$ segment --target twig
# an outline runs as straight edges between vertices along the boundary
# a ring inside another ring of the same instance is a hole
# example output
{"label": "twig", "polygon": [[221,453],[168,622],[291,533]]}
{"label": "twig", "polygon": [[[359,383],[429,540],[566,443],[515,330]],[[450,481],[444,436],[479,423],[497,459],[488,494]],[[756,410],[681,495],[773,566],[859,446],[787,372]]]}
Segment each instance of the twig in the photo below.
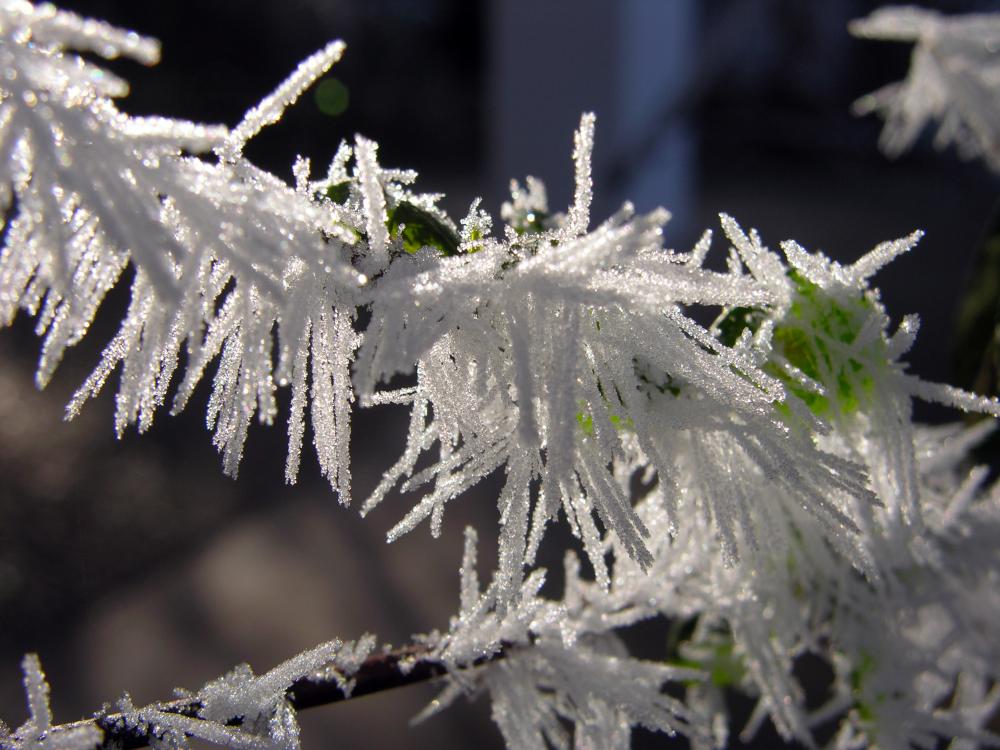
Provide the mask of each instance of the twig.
{"label": "twig", "polygon": [[[448,669],[440,662],[421,659],[428,653],[427,646],[410,645],[394,650],[372,655],[363,661],[357,672],[350,676],[355,685],[349,694],[345,694],[333,678],[322,679],[303,677],[289,687],[287,695],[292,706],[297,710],[334,703],[416,683],[427,681],[444,675]],[[52,727],[50,731],[56,734],[94,724],[104,732],[104,739],[100,747],[107,750],[129,750],[148,746],[150,742],[148,727],[142,726],[127,728],[125,712],[99,713],[93,718]],[[159,711],[197,718],[202,707],[198,699],[184,698],[160,703],[153,706]],[[502,650],[492,656],[475,661],[473,667],[504,657]],[[228,723],[232,726],[239,726],[244,718],[238,717]]]}

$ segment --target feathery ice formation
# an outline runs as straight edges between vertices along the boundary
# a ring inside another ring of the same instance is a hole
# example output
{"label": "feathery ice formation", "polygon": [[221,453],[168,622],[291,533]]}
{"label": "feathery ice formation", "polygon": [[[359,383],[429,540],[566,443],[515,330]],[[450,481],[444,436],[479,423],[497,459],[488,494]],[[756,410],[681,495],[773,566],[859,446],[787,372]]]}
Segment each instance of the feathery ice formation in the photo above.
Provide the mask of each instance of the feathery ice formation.
{"label": "feathery ice formation", "polygon": [[[325,177],[314,181],[308,161],[296,162],[294,186],[254,166],[243,155],[247,141],[281,114],[344,53],[338,41],[315,53],[234,128],[122,114],[112,102],[128,85],[75,53],[156,61],[157,42],[43,5],[0,1],[0,196],[6,221],[0,258],[0,319],[8,325],[21,309],[36,317],[43,344],[37,383],[47,383],[67,348],[84,338],[103,298],[133,266],[132,301],[116,335],[67,408],[72,417],[120,366],[115,426],[147,430],[161,406],[180,411],[215,364],[207,418],[227,473],[236,475],[250,423],[277,418],[276,389],[291,387],[286,478],[296,481],[308,413],[320,466],[343,504],[351,502],[350,427],[354,406],[406,405],[411,415],[405,450],[361,509],[369,512],[393,489],[422,490],[413,508],[389,533],[390,541],[427,521],[439,535],[446,504],[500,469],[500,564],[484,590],[475,573],[476,534],[467,532],[459,611],[447,631],[420,635],[421,660],[447,668],[449,683],[428,714],[464,693],[489,692],[495,718],[510,748],[628,747],[632,725],[688,736],[694,748],[723,747],[732,729],[725,692],[736,690],[756,700],[744,740],[769,719],[785,739],[837,748],[933,746],[937,738],[957,739],[956,747],[1000,743],[986,728],[998,708],[996,622],[1000,620],[1000,491],[967,456],[994,426],[928,428],[912,423],[914,398],[998,417],[1000,402],[916,378],[902,360],[918,331],[914,315],[893,326],[870,279],[882,266],[915,246],[921,233],[884,243],[846,267],[788,241],[778,254],[722,214],[727,270],[708,270],[711,231],[688,253],[663,246],[664,209],[638,216],[629,204],[600,224],[591,219],[594,116],[584,115],[574,141],[575,195],[565,213],[551,213],[540,181],[514,182],[498,230],[477,199],[458,225],[413,186],[416,173],[380,167],[376,144],[362,137],[341,145]],[[185,748],[188,736],[237,748],[297,748],[300,742],[288,686],[320,670],[334,671],[345,687],[375,644],[369,636],[357,644],[327,643],[258,678],[245,665],[188,696],[199,708],[193,717],[119,701],[121,720],[160,747]],[[31,654],[23,661],[30,717],[17,731],[0,733],[0,748],[90,748],[102,740],[97,723],[54,728],[39,660]],[[917,37],[932,59],[972,29],[917,12],[874,16],[854,28],[860,34]],[[533,566],[547,527],[563,513],[586,558],[568,553],[562,599],[540,595],[546,572]],[[926,98],[914,84],[873,101],[890,113],[889,148],[909,144]],[[652,617],[674,625],[659,662],[633,659],[616,631]],[[795,666],[806,653],[821,658],[833,671],[822,706],[808,703]],[[992,147],[973,117],[954,136],[988,157]],[[385,384],[398,374],[415,373],[415,385],[391,390]]]}

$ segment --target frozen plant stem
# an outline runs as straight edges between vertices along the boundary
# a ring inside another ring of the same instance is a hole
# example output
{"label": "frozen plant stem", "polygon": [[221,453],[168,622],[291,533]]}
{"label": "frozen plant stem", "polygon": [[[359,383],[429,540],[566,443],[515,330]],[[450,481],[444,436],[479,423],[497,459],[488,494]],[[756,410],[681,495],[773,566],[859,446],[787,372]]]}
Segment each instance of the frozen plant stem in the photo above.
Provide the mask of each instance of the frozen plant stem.
{"label": "frozen plant stem", "polygon": [[[309,676],[301,678],[289,687],[286,694],[292,707],[297,710],[332,704],[434,679],[445,675],[449,671],[441,662],[423,659],[431,650],[426,646],[412,645],[369,656],[352,676],[353,688],[346,692],[336,679]],[[50,733],[57,734],[78,730],[87,726],[96,726],[105,733],[100,748],[127,750],[149,746],[151,739],[149,727],[126,727],[124,712],[100,713],[93,720],[84,720],[51,727]],[[184,698],[155,704],[158,710],[196,719],[203,707],[200,700]],[[473,667],[503,658],[506,653],[502,650],[491,656],[479,659]],[[239,726],[242,722],[238,718],[227,723],[231,726]]]}

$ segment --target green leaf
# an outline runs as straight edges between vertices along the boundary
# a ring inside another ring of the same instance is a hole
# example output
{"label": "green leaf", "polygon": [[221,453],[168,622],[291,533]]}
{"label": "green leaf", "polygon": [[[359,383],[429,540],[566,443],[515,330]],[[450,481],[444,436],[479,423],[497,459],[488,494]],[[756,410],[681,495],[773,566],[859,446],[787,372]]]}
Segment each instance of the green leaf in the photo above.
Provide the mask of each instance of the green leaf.
{"label": "green leaf", "polygon": [[623,431],[621,430],[630,431],[635,429],[634,423],[631,417],[627,416],[624,419],[620,416],[616,414],[609,414],[609,420],[616,430]]}
{"label": "green leaf", "polygon": [[865,682],[876,667],[875,659],[866,651],[862,651],[859,656],[858,665],[849,673],[849,683],[859,717],[864,721],[870,723],[876,719],[876,708],[884,702],[886,697],[883,693],[875,694],[874,705],[865,702],[862,695]]}
{"label": "green leaf", "polygon": [[668,663],[689,668],[695,668],[707,673],[711,684],[718,688],[736,687],[743,681],[747,673],[747,668],[742,657],[735,651],[735,644],[730,633],[717,632],[709,635],[708,640],[696,643],[689,641],[679,644],[676,655],[669,659]]}
{"label": "green leaf", "polygon": [[718,331],[717,337],[725,346],[732,347],[738,341],[744,330],[749,328],[754,333],[759,329],[760,325],[766,317],[766,313],[759,308],[745,307],[737,307],[730,310],[716,326]]}
{"label": "green leaf", "polygon": [[350,181],[346,180],[329,186],[325,192],[326,197],[338,205],[343,205],[347,202],[350,192]]}
{"label": "green leaf", "polygon": [[871,654],[866,651],[862,651],[859,656],[857,666],[850,672],[849,679],[850,685],[853,693],[857,694],[862,690],[865,680],[875,669],[876,663]]}
{"label": "green leaf", "polygon": [[734,645],[731,641],[722,643],[716,646],[709,664],[710,681],[717,687],[727,687],[739,685],[746,673],[746,668],[742,660],[734,651]]}
{"label": "green leaf", "polygon": [[775,362],[769,362],[764,367],[765,371],[781,380],[789,391],[804,402],[813,413],[821,417],[829,416],[834,408],[842,414],[854,413],[866,404],[874,386],[874,378],[868,370],[872,363],[888,362],[883,343],[879,340],[871,343],[864,352],[857,350],[858,358],[834,354],[840,346],[830,347],[831,342],[851,348],[874,309],[868,297],[862,292],[851,298],[836,299],[792,269],[788,274],[794,285],[795,293],[785,317],[775,324],[773,336],[774,351],[807,376],[826,388],[827,395],[817,394],[796,381]]}
{"label": "green leaf", "polygon": [[399,237],[401,232],[404,250],[412,255],[425,246],[434,248],[447,257],[458,255],[459,239],[456,233],[436,216],[409,202],[401,201],[388,211],[387,226],[391,235],[395,238]]}

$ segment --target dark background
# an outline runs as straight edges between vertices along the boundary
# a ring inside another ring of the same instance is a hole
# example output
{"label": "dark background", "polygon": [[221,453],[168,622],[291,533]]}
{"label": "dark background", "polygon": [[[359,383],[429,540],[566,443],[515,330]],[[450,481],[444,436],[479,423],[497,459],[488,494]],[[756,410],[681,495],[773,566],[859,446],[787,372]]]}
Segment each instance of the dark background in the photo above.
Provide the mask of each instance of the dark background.
{"label": "dark background", "polygon": [[[891,164],[876,148],[880,122],[849,115],[852,100],[905,74],[910,47],[852,39],[845,24],[880,5],[856,0],[805,3],[800,0],[631,0],[618,2],[422,0],[145,3],[79,0],[62,6],[155,36],[163,42],[162,62],[153,69],[118,60],[111,66],[133,84],[122,110],[233,125],[302,59],[335,37],[348,41],[346,57],[331,73],[350,90],[349,108],[336,118],[321,113],[310,93],[247,151],[258,164],[290,179],[295,154],[310,156],[315,173],[323,173],[340,140],[361,133],[378,141],[383,165],[417,169],[424,191],[447,193],[444,205],[457,220],[477,195],[496,216],[510,178],[533,174],[546,180],[552,209],[564,209],[572,194],[571,138],[582,110],[598,112],[594,217],[598,222],[629,198],[642,211],[661,204],[675,212],[664,239],[684,251],[726,210],[773,247],[786,238],[849,262],[880,242],[922,228],[928,233],[918,248],[876,277],[891,315],[920,312],[924,328],[910,357],[913,371],[929,379],[959,382],[953,370],[956,308],[997,196],[998,180],[983,165],[931,150],[926,136],[911,153]],[[336,504],[307,453],[299,486],[282,485],[285,427],[252,428],[239,480],[226,479],[203,426],[206,387],[179,418],[162,416],[148,436],[113,439],[111,389],[71,424],[61,423],[62,407],[95,363],[128,299],[122,293],[110,298],[89,339],[73,352],[45,394],[31,387],[37,345],[27,318],[0,336],[0,713],[14,727],[26,717],[18,664],[24,651],[38,650],[51,679],[57,721],[74,719],[128,689],[138,703],[168,696],[175,685],[195,688],[245,659],[260,673],[287,657],[330,637],[355,638],[370,630],[383,641],[406,642],[411,633],[444,627],[457,607],[461,530],[469,522],[479,525],[484,575],[495,561],[495,483],[452,503],[441,539],[432,543],[425,527],[387,547],[382,537],[413,500],[394,496],[365,521]],[[456,708],[412,730],[407,721],[435,692],[425,685],[302,714],[304,747],[498,747],[485,702]],[[359,415],[353,441],[357,497],[362,498],[403,448],[405,413],[383,408]],[[1000,3],[955,1],[932,4],[945,12],[1000,9]],[[657,747],[666,740],[644,736],[641,743]]]}

